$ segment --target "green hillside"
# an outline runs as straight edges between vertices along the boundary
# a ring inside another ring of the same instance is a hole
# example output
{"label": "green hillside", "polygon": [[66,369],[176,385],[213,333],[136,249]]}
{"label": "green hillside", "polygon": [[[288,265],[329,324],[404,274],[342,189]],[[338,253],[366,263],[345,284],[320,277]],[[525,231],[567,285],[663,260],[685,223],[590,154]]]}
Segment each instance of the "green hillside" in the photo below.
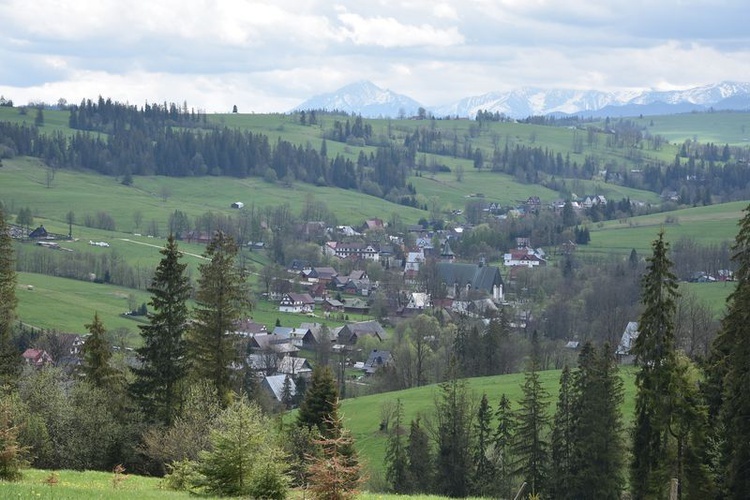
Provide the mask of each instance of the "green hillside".
{"label": "green hillside", "polygon": [[627,255],[634,247],[639,254],[644,255],[649,251],[650,243],[655,239],[659,229],[664,228],[667,241],[675,242],[681,238],[691,238],[704,245],[711,244],[719,244],[733,241],[738,229],[738,223],[742,216],[742,212],[749,204],[743,201],[706,206],[680,209],[673,211],[598,223],[590,228],[591,234],[591,242],[580,250],[586,253]]}
{"label": "green hillside", "polygon": [[[435,385],[343,400],[341,406],[346,428],[351,430],[357,448],[369,470],[375,473],[382,473],[387,439],[387,434],[379,429],[384,405],[394,404],[398,398],[403,405],[405,426],[418,416],[422,416],[427,424],[434,407],[439,388]],[[477,403],[485,392],[491,405],[494,409],[502,395],[506,394],[511,401],[515,410],[522,395],[521,387],[524,379],[522,372],[514,374],[467,379],[469,391],[473,394]],[[620,372],[624,382],[625,398],[622,413],[626,428],[630,424],[634,411],[635,388],[634,383],[634,371],[630,368],[625,368]],[[560,369],[540,372],[540,379],[550,395],[550,412],[554,412],[559,388]]]}

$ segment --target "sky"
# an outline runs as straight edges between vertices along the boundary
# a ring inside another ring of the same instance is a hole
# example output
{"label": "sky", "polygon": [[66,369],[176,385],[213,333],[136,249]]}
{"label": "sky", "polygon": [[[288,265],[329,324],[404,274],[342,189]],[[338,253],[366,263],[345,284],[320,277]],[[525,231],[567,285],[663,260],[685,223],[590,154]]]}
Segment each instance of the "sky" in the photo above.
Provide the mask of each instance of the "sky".
{"label": "sky", "polygon": [[445,105],[466,97],[525,87],[595,90],[676,90],[726,81],[750,82],[750,1],[741,0],[364,0],[0,0],[0,94],[18,105],[41,101],[53,104],[64,98],[69,104],[100,96],[132,104],[173,102],[208,112],[229,112],[234,104],[241,113],[287,112],[309,98],[364,79],[429,106]]}

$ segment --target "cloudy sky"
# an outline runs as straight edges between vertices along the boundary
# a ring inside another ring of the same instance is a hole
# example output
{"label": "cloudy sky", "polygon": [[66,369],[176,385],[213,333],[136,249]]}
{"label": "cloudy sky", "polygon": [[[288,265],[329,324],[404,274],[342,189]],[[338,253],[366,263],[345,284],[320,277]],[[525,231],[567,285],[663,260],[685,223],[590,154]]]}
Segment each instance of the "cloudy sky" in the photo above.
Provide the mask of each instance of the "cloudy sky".
{"label": "cloudy sky", "polygon": [[687,88],[726,80],[750,81],[750,4],[745,0],[375,0],[360,1],[298,0],[0,0],[0,94],[20,105],[36,100],[54,103],[63,98],[72,103],[101,95],[132,104],[164,101],[181,103],[210,112],[227,112],[235,103],[241,112],[287,111],[313,95],[332,91],[362,79],[413,98],[427,106],[444,105],[465,97],[526,86],[606,90]]}

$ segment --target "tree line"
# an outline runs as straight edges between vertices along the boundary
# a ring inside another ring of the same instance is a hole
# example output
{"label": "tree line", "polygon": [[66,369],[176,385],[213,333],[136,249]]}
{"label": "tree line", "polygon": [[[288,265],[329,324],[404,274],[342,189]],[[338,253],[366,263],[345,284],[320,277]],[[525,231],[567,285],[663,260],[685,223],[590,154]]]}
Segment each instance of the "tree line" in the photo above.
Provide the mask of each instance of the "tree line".
{"label": "tree line", "polygon": [[[0,211],[0,422],[0,475],[5,479],[17,480],[25,465],[57,469],[111,469],[115,466],[142,473],[167,474],[166,484],[173,488],[224,496],[249,495],[259,498],[285,498],[291,485],[306,487],[315,498],[349,498],[361,480],[358,461],[350,436],[338,417],[338,393],[329,368],[317,366],[302,402],[298,420],[282,429],[272,424],[266,410],[271,406],[251,371],[245,368],[243,347],[234,327],[250,308],[244,272],[236,265],[237,247],[232,238],[218,230],[204,252],[206,262],[201,265],[194,293],[176,240],[171,236],[161,251],[162,258],[151,278],[148,323],[140,326],[142,346],[136,349],[135,364],[127,364],[108,342],[106,327],[95,312],[82,348],[81,363],[67,373],[58,368],[24,369],[15,342],[15,285],[14,252],[2,209]],[[193,294],[197,305],[191,310],[186,303]],[[289,456],[297,457],[290,467]]]}

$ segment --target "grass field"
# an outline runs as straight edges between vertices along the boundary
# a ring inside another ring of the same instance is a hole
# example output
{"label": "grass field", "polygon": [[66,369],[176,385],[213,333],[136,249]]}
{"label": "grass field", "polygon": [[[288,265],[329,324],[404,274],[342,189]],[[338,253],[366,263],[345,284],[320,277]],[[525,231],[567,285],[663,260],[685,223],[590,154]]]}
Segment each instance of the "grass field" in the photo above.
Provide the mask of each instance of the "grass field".
{"label": "grass field", "polygon": [[748,202],[733,202],[722,204],[682,209],[665,213],[658,213],[626,219],[609,221],[597,224],[590,228],[591,240],[588,245],[579,247],[582,253],[628,255],[633,248],[641,255],[647,255],[652,241],[656,239],[660,229],[664,228],[666,241],[674,242],[682,238],[690,238],[703,245],[733,242],[738,230],[738,222],[742,218],[744,209],[748,206]]}
{"label": "grass field", "polygon": [[[49,500],[142,500],[204,498],[218,498],[173,491],[162,488],[161,479],[127,474],[121,475],[121,480],[114,481],[114,473],[90,471],[53,471],[34,469],[26,469],[22,480],[14,483],[0,481],[0,498],[24,500],[30,499]],[[407,496],[363,492],[357,495],[356,500],[439,500],[445,497],[423,495]],[[303,492],[291,490],[289,500],[301,500],[306,498]],[[55,477],[55,484],[50,484],[49,479]]]}
{"label": "grass field", "polygon": [[[381,418],[381,409],[386,402],[395,403],[398,398],[402,401],[404,412],[404,426],[419,415],[426,417],[434,411],[435,398],[438,394],[438,386],[433,385],[406,390],[343,400],[341,410],[344,416],[345,426],[350,429],[355,440],[355,445],[366,463],[368,470],[375,474],[382,474],[387,435],[379,429]],[[525,376],[521,373],[515,374],[467,379],[468,387],[478,403],[483,393],[487,394],[491,406],[495,409],[502,394],[506,394],[516,410],[522,395],[521,386]],[[634,414],[634,399],[635,395],[634,372],[629,366],[620,372],[624,382],[625,396],[622,412],[625,425],[629,426]],[[550,395],[550,412],[554,412],[559,388],[560,369],[540,372],[540,379]]]}

